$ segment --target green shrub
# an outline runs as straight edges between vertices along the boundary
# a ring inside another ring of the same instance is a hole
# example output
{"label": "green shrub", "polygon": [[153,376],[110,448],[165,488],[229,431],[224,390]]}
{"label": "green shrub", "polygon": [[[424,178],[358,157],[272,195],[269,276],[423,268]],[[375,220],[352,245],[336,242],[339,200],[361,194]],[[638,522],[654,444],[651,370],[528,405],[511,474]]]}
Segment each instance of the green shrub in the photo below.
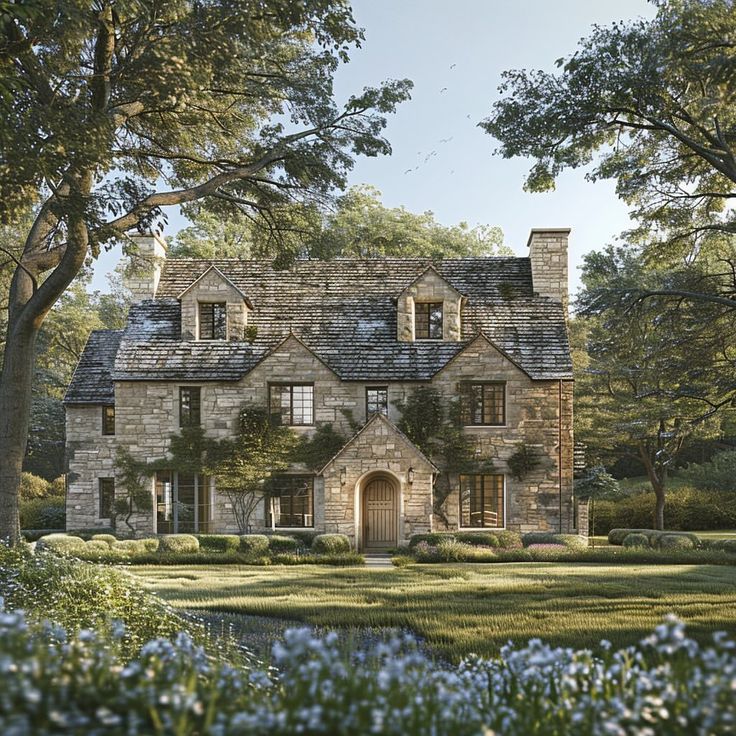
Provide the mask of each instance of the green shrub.
{"label": "green shrub", "polygon": [[270,562],[275,565],[294,565],[313,564],[341,566],[350,566],[363,565],[365,562],[364,558],[360,553],[354,552],[341,552],[343,553],[319,554],[307,553],[309,554],[279,553],[271,555]]}
{"label": "green shrub", "polygon": [[455,535],[450,533],[435,532],[431,533],[427,533],[415,534],[410,537],[409,544],[409,548],[412,549],[422,542],[425,542],[430,545],[435,546],[445,540],[455,541],[456,539]]}
{"label": "green shrub", "polygon": [[736,450],[727,450],[716,454],[707,462],[699,465],[691,464],[687,469],[681,470],[678,476],[698,489],[718,490],[731,492],[735,490],[736,469]]}
{"label": "green shrub", "polygon": [[200,547],[203,551],[214,552],[238,552],[240,545],[240,539],[237,535],[219,534],[201,534],[196,536],[199,541]]}
{"label": "green shrub", "polygon": [[707,549],[725,551],[732,553],[736,553],[736,539],[717,539],[715,540],[708,540],[701,544]]}
{"label": "green shrub", "polygon": [[306,548],[311,548],[315,539],[320,533],[313,530],[300,530],[298,531],[294,531],[289,534],[295,538],[296,538],[300,545]]}
{"label": "green shrub", "polygon": [[270,551],[275,553],[284,552],[293,552],[297,550],[299,546],[298,542],[293,536],[277,535],[274,534],[268,537]]}
{"label": "green shrub", "polygon": [[142,544],[147,554],[148,553],[154,553],[158,551],[160,544],[160,540],[156,537],[146,537],[139,540]]}
{"label": "green shrub", "polygon": [[90,540],[95,536],[99,534],[110,534],[114,535],[114,530],[110,527],[98,527],[100,528],[89,527],[91,528],[67,530],[67,534],[78,537],[86,541]]}
{"label": "green shrub", "polygon": [[96,534],[92,536],[91,541],[100,541],[104,542],[110,546],[117,542],[117,538],[113,535],[109,534]]}
{"label": "green shrub", "polygon": [[20,531],[23,538],[26,542],[31,542],[38,541],[41,537],[46,536],[50,534],[59,533],[57,529],[24,529]]}
{"label": "green shrub", "polygon": [[643,533],[630,533],[623,539],[623,546],[627,548],[650,548],[650,541],[648,536]]}
{"label": "green shrub", "polygon": [[655,530],[648,529],[628,528],[614,528],[608,534],[608,543],[612,545],[623,545],[623,542],[627,535],[634,533],[639,534],[646,534]]}
{"label": "green shrub", "polygon": [[662,550],[684,550],[695,549],[695,545],[692,540],[684,536],[675,534],[663,534],[658,541],[658,547]]}
{"label": "green shrub", "polygon": [[398,555],[394,555],[391,559],[392,565],[399,568],[403,568],[411,565],[416,562],[415,558],[410,555],[402,554]]}
{"label": "green shrub", "polygon": [[84,552],[86,548],[84,540],[78,537],[62,533],[54,533],[42,537],[37,541],[37,550],[50,550],[59,554],[72,555],[76,552]]}
{"label": "green shrub", "polygon": [[145,555],[148,551],[144,542],[144,540],[134,539],[128,539],[117,541],[111,546],[113,551],[127,557],[133,557],[141,555]]}
{"label": "green shrub", "polygon": [[523,547],[522,539],[520,533],[506,530],[499,530],[492,533],[498,538],[501,549],[519,549]]}
{"label": "green shrub", "polygon": [[267,536],[256,534],[246,534],[239,537],[239,548],[241,552],[256,555],[263,555],[267,554],[269,547],[269,541]]}
{"label": "green shrub", "polygon": [[195,536],[188,534],[168,534],[160,537],[159,546],[159,552],[166,553],[190,554],[199,552],[199,542]]}
{"label": "green shrub", "polygon": [[20,524],[22,529],[65,529],[65,498],[56,496],[45,496],[47,497],[21,499],[19,503]]}
{"label": "green shrub", "polygon": [[96,555],[108,555],[111,553],[112,549],[110,544],[100,539],[94,539],[84,543],[85,551],[93,556]]}
{"label": "green shrub", "polygon": [[350,552],[351,548],[350,542],[347,536],[343,534],[322,534],[315,537],[312,547],[313,553],[334,554]]}
{"label": "green shrub", "polygon": [[49,495],[56,496],[65,496],[66,488],[66,480],[64,474],[54,479],[49,485]]}
{"label": "green shrub", "polygon": [[456,539],[461,542],[473,546],[484,546],[496,548],[501,546],[498,538],[494,532],[479,531],[477,532],[459,532],[455,534]]}
{"label": "green shrub", "polygon": [[528,547],[531,545],[561,545],[567,548],[576,549],[583,549],[588,547],[588,542],[586,538],[578,535],[560,534],[549,532],[533,532],[522,535],[523,546]]}
{"label": "green shrub", "polygon": [[21,475],[21,480],[19,488],[19,498],[22,500],[27,500],[49,496],[50,490],[50,483],[42,477],[24,471]]}

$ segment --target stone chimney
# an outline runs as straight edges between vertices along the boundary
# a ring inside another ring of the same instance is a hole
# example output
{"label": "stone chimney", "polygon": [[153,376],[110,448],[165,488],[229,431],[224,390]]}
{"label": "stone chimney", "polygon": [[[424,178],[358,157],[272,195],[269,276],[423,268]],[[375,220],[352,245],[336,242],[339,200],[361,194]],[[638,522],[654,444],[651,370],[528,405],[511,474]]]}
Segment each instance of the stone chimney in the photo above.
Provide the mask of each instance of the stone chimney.
{"label": "stone chimney", "polygon": [[132,242],[126,251],[127,259],[124,269],[124,284],[130,291],[135,302],[155,297],[167,252],[167,245],[162,236],[154,232],[141,235],[139,234],[128,235]]}
{"label": "stone chimney", "polygon": [[561,302],[566,316],[568,312],[569,291],[568,282],[568,237],[570,232],[570,228],[535,228],[531,230],[528,242],[534,292],[539,295],[549,297]]}

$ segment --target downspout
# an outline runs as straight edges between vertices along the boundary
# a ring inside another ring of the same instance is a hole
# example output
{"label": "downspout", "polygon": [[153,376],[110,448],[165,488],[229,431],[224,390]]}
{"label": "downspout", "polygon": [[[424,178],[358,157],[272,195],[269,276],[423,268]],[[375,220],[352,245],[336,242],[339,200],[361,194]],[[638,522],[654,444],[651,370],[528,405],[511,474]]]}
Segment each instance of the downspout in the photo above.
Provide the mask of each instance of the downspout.
{"label": "downspout", "polygon": [[563,534],[563,525],[562,516],[563,510],[562,487],[562,400],[562,380],[558,380],[558,461],[559,505],[559,533]]}

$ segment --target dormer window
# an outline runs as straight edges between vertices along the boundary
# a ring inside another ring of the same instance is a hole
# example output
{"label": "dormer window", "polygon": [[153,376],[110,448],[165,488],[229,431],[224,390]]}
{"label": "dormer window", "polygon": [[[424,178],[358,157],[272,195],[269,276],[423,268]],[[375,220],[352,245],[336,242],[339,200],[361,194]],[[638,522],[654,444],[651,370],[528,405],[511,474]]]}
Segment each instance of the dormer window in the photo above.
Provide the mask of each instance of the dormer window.
{"label": "dormer window", "polygon": [[420,339],[443,340],[443,302],[415,302],[415,339]]}
{"label": "dormer window", "polygon": [[227,306],[225,302],[217,303],[199,303],[199,340],[223,340],[227,339]]}

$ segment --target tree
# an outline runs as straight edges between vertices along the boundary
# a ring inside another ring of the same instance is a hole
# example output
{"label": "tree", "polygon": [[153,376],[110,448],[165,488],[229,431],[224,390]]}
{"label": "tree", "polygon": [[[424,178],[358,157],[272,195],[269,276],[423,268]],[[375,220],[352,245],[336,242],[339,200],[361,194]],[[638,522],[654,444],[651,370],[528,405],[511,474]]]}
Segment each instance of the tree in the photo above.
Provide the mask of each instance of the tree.
{"label": "tree", "polygon": [[258,505],[270,497],[271,490],[269,480],[273,474],[286,470],[289,466],[296,444],[296,437],[291,429],[274,423],[267,410],[260,407],[245,407],[240,410],[237,434],[234,439],[224,439],[210,444],[207,449],[204,469],[206,473],[216,478],[218,490],[229,502],[241,533],[249,532],[251,517]]}
{"label": "tree", "polygon": [[575,480],[574,485],[575,497],[583,501],[590,501],[590,507],[589,530],[595,535],[595,501],[614,499],[622,494],[617,480],[607,472],[604,466],[595,466],[588,469],[582,477]]}
{"label": "tree", "polygon": [[736,234],[736,212],[727,205],[736,195],[736,113],[732,102],[736,89],[736,10],[731,0],[655,0],[657,11],[655,19],[615,23],[606,27],[596,27],[571,57],[557,60],[558,73],[518,70],[504,72],[500,98],[480,126],[500,141],[498,152],[505,157],[529,156],[534,162],[525,184],[530,191],[551,190],[561,170],[593,164],[588,179],[616,179],[618,195],[633,207],[632,215],[639,221],[638,239],[669,242],[669,252],[693,254],[716,233]]}
{"label": "tree", "polygon": [[[413,213],[402,207],[388,208],[381,203],[381,192],[371,186],[355,186],[337,199],[334,209],[295,207],[287,208],[292,226],[291,253],[301,257],[326,258],[341,256],[358,258],[394,256],[442,258],[493,255],[509,255],[513,252],[503,244],[503,235],[499,227],[482,226],[470,227],[465,221],[455,226],[444,226],[436,221],[432,212]],[[186,211],[195,223],[178,233],[172,243],[170,256],[212,258],[218,253],[221,257],[274,257],[284,245],[263,237],[263,231],[255,228],[245,216],[223,217],[194,206]]]}
{"label": "tree", "polygon": [[409,96],[411,84],[405,79],[366,89],[339,108],[332,98],[332,79],[336,68],[363,38],[343,0],[292,1],[272,0],[115,2],[102,0],[90,4],[73,0],[31,0],[27,4],[3,3],[0,18],[0,64],[4,74],[0,96],[0,221],[16,222],[31,202],[36,217],[23,235],[10,286],[7,337],[0,380],[0,538],[19,539],[17,493],[28,428],[35,344],[46,315],[78,275],[86,260],[117,241],[132,247],[124,234],[156,227],[164,217],[163,208],[202,200],[214,210],[242,211],[278,240],[281,224],[274,214],[286,202],[310,203],[327,199],[341,187],[356,155],[390,154],[390,146],[382,136],[386,115]]}
{"label": "tree", "polygon": [[[579,312],[586,327],[587,359],[583,360],[577,350],[578,371],[576,385],[576,433],[598,462],[620,451],[634,451],[644,467],[656,497],[656,526],[663,530],[668,473],[690,437],[718,431],[718,425],[702,407],[710,407],[713,370],[724,342],[720,338],[718,325],[698,323],[697,314],[680,315],[691,322],[686,328],[692,339],[683,343],[673,336],[668,320],[660,318],[660,312],[632,308],[620,295],[632,288],[645,288],[662,277],[657,271],[646,267],[637,253],[621,248],[609,248],[603,253],[592,253],[586,256],[583,272],[584,289],[578,299]],[[579,326],[574,335],[583,336]]]}

